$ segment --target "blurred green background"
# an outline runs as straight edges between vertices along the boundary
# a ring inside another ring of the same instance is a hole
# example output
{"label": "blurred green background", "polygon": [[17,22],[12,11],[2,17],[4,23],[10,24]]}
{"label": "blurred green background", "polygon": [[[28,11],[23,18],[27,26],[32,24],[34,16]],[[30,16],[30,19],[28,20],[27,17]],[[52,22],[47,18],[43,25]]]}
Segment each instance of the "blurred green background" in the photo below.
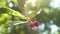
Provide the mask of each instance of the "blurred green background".
{"label": "blurred green background", "polygon": [[[0,0],[0,34],[60,34],[60,0]],[[40,22],[40,24],[37,28],[36,26],[36,31],[35,29],[31,29],[29,26],[29,22],[30,23],[28,18],[25,17],[28,17],[32,20],[30,21],[35,21],[36,20]]]}

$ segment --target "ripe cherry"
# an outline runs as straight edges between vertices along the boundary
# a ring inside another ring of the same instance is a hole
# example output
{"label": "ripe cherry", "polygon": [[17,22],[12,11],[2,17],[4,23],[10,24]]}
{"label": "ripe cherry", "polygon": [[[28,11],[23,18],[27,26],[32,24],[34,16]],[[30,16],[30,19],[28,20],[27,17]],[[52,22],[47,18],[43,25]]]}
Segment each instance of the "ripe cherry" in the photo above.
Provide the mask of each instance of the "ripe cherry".
{"label": "ripe cherry", "polygon": [[39,22],[38,21],[34,21],[34,26],[38,26],[39,24]]}
{"label": "ripe cherry", "polygon": [[34,27],[34,22],[31,22],[29,25],[31,28]]}
{"label": "ripe cherry", "polygon": [[35,26],[36,28],[39,24],[39,22],[37,21],[33,21],[35,22],[31,22],[29,25],[31,28]]}

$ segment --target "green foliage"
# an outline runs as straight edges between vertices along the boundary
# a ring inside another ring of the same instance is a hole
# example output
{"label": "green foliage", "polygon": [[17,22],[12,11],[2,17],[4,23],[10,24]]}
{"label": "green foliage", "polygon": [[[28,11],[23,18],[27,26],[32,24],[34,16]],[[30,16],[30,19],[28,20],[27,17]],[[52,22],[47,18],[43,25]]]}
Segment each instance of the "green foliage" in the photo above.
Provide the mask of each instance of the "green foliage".
{"label": "green foliage", "polygon": [[0,6],[6,6],[6,0],[0,0]]}
{"label": "green foliage", "polygon": [[[14,10],[7,7],[1,7],[0,10],[0,16],[1,14],[0,18],[1,17],[0,21],[4,22],[4,20],[6,20],[12,17],[9,17],[12,15],[16,17],[19,17],[21,19],[25,19],[25,15],[24,17],[20,12]],[[7,19],[7,17],[8,17],[8,18]]]}
{"label": "green foliage", "polygon": [[[60,9],[55,8],[54,9],[49,6],[51,0],[36,0],[36,2],[35,2],[35,6],[32,0],[29,1],[29,0],[12,0],[15,3],[14,6],[12,8],[15,6],[15,7],[18,7],[18,8],[16,8],[16,10],[14,10],[8,7],[8,8],[6,4],[9,4],[7,3],[7,0],[0,0],[0,25],[2,27],[2,31],[0,33],[2,32],[2,34],[7,34],[7,29],[8,29],[8,27],[10,27],[14,29],[14,27],[13,26],[16,26],[16,28],[15,28],[16,30],[12,30],[13,32],[10,33],[16,33],[14,31],[16,31],[18,33],[19,32],[19,34],[25,34],[25,31],[24,31],[25,28],[26,27],[26,31],[28,29],[29,26],[28,26],[28,21],[26,17],[29,17],[31,19],[31,21],[35,20],[36,17],[36,20],[40,21],[41,24],[42,22],[46,24],[46,23],[50,23],[50,20],[52,20],[54,22],[54,24],[56,24],[56,25],[60,26],[60,23],[59,22],[60,22]],[[26,23],[27,26],[28,26],[28,27],[25,26],[25,23]],[[19,11],[16,11],[17,9],[19,9]],[[13,21],[10,23],[10,20]],[[22,30],[20,31],[20,29]],[[31,31],[31,29],[29,31]],[[30,1],[32,1],[30,2]],[[40,12],[42,12],[40,13]],[[25,14],[23,15],[23,14]],[[27,21],[25,22],[25,21]],[[17,25],[19,25],[17,26]],[[46,12],[47,11],[47,12]],[[12,17],[13,17],[13,18]],[[12,18],[12,19],[11,19]],[[22,22],[21,22],[22,21]],[[22,24],[22,25],[21,24]],[[28,32],[28,31],[27,31]],[[50,33],[50,32],[49,33]]]}
{"label": "green foliage", "polygon": [[7,14],[2,14],[0,17],[0,25],[3,24],[7,24],[9,22],[10,16]]}

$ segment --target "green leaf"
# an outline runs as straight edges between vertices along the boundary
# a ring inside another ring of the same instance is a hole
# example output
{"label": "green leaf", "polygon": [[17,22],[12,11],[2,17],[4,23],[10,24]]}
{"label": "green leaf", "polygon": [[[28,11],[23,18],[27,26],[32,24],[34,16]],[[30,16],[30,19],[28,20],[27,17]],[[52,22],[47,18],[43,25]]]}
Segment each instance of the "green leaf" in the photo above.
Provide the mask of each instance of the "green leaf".
{"label": "green leaf", "polygon": [[7,7],[0,7],[0,24],[7,24],[9,20],[11,15],[13,15],[15,17],[19,17],[21,19],[26,20],[24,15],[23,15],[19,12],[14,10]]}
{"label": "green leaf", "polygon": [[22,19],[26,19],[24,18],[26,17],[19,12],[14,10],[7,7],[0,7],[0,14],[3,13],[1,14],[5,13],[15,16],[17,16]]}
{"label": "green leaf", "polygon": [[0,25],[3,24],[8,24],[9,20],[10,20],[10,16],[7,14],[1,14],[0,19]]}
{"label": "green leaf", "polygon": [[8,14],[12,13],[12,10],[11,9],[7,7],[2,7],[1,5],[0,10],[0,14],[7,13]]}
{"label": "green leaf", "polygon": [[12,14],[12,15],[20,17],[21,19],[25,19],[25,15],[24,17],[20,12],[16,11],[15,10]]}
{"label": "green leaf", "polygon": [[0,6],[6,6],[6,0],[0,0]]}

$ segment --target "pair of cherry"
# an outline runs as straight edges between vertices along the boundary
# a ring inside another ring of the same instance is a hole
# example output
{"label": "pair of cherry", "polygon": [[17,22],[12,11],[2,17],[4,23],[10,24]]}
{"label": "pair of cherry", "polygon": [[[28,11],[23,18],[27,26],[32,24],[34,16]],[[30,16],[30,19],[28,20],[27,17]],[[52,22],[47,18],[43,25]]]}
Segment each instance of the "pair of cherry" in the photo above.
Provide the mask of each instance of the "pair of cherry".
{"label": "pair of cherry", "polygon": [[35,27],[39,26],[39,22],[37,21],[33,21],[35,22],[31,22],[29,25],[31,28],[35,26]]}

